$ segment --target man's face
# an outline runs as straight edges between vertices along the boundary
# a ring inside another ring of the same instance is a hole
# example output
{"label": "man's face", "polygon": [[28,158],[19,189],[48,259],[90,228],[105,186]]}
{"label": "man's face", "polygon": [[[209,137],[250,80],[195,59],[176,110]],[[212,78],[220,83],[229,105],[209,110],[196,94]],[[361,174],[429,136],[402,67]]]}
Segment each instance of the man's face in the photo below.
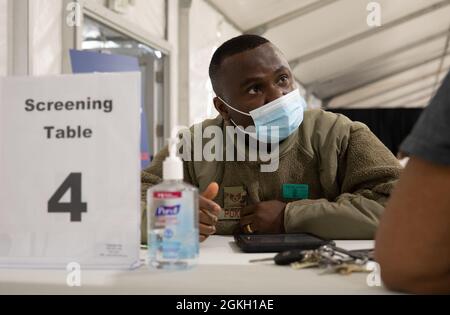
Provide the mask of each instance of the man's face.
{"label": "man's face", "polygon": [[[219,85],[218,89],[221,93],[220,97],[231,106],[239,110],[247,113],[264,105],[292,91],[296,88],[294,79],[287,61],[280,51],[271,44],[267,43],[253,49],[228,57],[222,62],[219,75]],[[245,128],[253,124],[252,118],[248,116],[241,114],[227,107],[216,97],[214,101],[215,106],[222,116],[227,122],[230,118],[237,124]]]}

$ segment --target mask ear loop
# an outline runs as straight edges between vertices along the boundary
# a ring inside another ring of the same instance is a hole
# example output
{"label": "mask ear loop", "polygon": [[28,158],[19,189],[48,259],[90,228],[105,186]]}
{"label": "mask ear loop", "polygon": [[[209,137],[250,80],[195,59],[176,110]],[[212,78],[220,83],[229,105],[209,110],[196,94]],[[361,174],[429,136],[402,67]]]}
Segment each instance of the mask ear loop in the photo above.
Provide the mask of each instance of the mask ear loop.
{"label": "mask ear loop", "polygon": [[235,111],[241,114],[251,117],[251,115],[250,114],[239,110],[231,106],[221,98],[222,97],[217,96],[219,100],[221,100],[226,106]]}
{"label": "mask ear loop", "polygon": [[245,130],[240,126],[239,126],[230,118],[231,123],[243,133],[246,134],[250,136],[254,136],[256,133],[249,132]]}
{"label": "mask ear loop", "polygon": [[[217,96],[219,100],[221,100],[226,106],[235,111],[239,113],[247,116],[252,117],[249,113],[243,112],[231,106],[221,98],[222,97]],[[245,131],[242,127],[238,126],[233,120],[233,119],[230,118],[231,123],[242,132],[250,136],[254,136],[256,133],[249,132]]]}

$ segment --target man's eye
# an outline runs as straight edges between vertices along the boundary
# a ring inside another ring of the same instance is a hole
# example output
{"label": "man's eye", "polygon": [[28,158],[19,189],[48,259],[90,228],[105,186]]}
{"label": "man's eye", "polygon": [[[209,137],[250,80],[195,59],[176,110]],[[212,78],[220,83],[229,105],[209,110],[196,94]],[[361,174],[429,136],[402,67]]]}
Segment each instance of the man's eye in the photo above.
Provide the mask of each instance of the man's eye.
{"label": "man's eye", "polygon": [[260,93],[260,87],[257,85],[253,86],[252,86],[248,89],[248,93],[253,95],[258,93],[259,91]]}
{"label": "man's eye", "polygon": [[289,77],[286,75],[284,75],[280,77],[278,83],[281,84],[285,84],[289,82]]}

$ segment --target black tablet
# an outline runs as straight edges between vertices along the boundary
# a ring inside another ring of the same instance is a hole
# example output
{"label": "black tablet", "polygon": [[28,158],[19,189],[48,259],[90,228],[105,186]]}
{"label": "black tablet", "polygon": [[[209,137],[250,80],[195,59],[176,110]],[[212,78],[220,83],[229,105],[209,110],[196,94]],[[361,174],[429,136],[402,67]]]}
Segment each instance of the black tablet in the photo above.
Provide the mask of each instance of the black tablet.
{"label": "black tablet", "polygon": [[320,238],[311,234],[301,233],[303,234],[238,234],[234,235],[235,241],[237,245],[243,252],[252,253],[279,252],[295,249],[307,250],[316,249],[324,245],[329,244],[332,242]]}

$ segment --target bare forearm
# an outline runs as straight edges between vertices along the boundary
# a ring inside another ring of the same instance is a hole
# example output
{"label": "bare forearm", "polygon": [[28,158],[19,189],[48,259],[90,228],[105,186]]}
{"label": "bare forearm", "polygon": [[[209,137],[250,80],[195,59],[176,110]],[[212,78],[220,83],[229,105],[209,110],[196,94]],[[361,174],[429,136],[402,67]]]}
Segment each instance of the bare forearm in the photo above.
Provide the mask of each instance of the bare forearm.
{"label": "bare forearm", "polygon": [[450,219],[450,195],[448,190],[450,186],[450,167],[437,166],[413,158],[406,169],[396,188],[383,216],[377,236],[376,247],[376,257],[380,265],[383,280],[388,287],[398,290],[417,293],[437,293],[450,292],[450,253],[448,249],[450,245],[450,232],[448,226]]}

